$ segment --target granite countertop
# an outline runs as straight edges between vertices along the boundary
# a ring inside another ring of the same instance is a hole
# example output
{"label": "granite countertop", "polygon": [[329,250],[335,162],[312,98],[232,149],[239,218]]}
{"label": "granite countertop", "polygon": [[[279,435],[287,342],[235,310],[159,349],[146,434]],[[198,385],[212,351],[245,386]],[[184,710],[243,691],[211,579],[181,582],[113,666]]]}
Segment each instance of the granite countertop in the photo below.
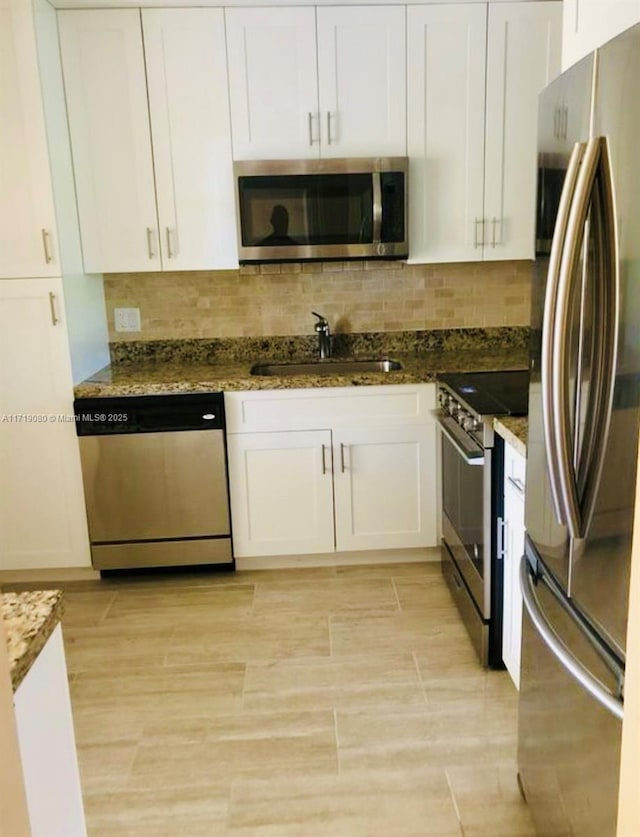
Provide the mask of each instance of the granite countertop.
{"label": "granite countertop", "polygon": [[163,341],[144,343],[124,343],[112,348],[112,363],[75,387],[75,397],[103,397],[226,391],[406,384],[433,382],[439,373],[516,369],[527,368],[528,353],[522,329],[473,329],[443,336],[425,332],[345,336],[334,348],[335,357],[322,363],[328,369],[333,361],[357,358],[389,358],[402,363],[402,370],[386,373],[317,374],[294,376],[251,376],[251,368],[255,363],[306,362],[314,359],[315,341],[304,338],[248,338],[243,341]]}
{"label": "granite countertop", "polygon": [[63,612],[63,603],[62,592],[58,590],[33,591],[1,594],[0,601],[7,637],[11,678],[14,693],[19,686],[60,620]]}
{"label": "granite countertop", "polygon": [[518,417],[504,416],[499,418],[494,418],[494,429],[504,440],[518,451],[522,455],[527,457],[528,417]]}

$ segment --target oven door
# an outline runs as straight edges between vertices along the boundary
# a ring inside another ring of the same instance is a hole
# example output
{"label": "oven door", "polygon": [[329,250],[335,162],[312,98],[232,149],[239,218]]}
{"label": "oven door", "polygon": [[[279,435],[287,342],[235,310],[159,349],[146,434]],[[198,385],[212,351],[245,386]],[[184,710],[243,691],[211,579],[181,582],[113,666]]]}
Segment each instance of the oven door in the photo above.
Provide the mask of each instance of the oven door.
{"label": "oven door", "polygon": [[483,449],[449,416],[438,417],[441,433],[442,459],[442,499],[443,511],[442,530],[443,538],[463,578],[481,617],[487,621],[491,614],[491,590],[490,567],[491,537],[491,449]]}

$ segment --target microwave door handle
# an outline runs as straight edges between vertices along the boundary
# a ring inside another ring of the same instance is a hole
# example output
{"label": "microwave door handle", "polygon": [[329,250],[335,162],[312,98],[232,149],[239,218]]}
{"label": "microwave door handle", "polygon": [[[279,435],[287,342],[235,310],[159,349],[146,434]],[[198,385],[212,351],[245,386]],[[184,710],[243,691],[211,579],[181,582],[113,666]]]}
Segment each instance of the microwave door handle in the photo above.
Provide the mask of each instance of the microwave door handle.
{"label": "microwave door handle", "polygon": [[581,538],[583,529],[572,440],[573,434],[569,404],[571,383],[568,368],[570,355],[569,334],[572,306],[576,290],[575,280],[583,243],[585,226],[591,202],[600,153],[599,139],[591,139],[588,143],[579,173],[567,223],[566,244],[562,254],[559,277],[556,313],[553,331],[554,350],[552,360],[552,413],[553,431],[557,448],[557,471],[561,502],[561,509],[564,513],[563,523],[567,526],[572,539]]}
{"label": "microwave door handle", "polygon": [[587,143],[576,143],[572,151],[563,185],[552,242],[549,262],[543,319],[541,357],[541,378],[542,412],[548,475],[554,512],[557,520],[563,523],[564,517],[561,511],[561,495],[558,477],[558,464],[556,439],[554,434],[552,417],[554,413],[553,394],[553,370],[554,342],[553,338],[560,272],[560,267],[565,244],[568,219],[580,166]]}
{"label": "microwave door handle", "polygon": [[382,217],[382,200],[381,177],[380,172],[374,172],[372,176],[373,202],[373,243],[378,245],[381,241]]}
{"label": "microwave door handle", "polygon": [[592,519],[605,457],[611,419],[617,354],[617,339],[620,303],[618,264],[618,248],[613,183],[607,139],[603,137],[599,139],[600,151],[594,187],[591,220],[595,247],[594,304],[596,320],[594,331],[596,342],[589,394],[590,403],[587,412],[586,433],[581,465],[584,489],[581,502],[582,537],[586,536]]}

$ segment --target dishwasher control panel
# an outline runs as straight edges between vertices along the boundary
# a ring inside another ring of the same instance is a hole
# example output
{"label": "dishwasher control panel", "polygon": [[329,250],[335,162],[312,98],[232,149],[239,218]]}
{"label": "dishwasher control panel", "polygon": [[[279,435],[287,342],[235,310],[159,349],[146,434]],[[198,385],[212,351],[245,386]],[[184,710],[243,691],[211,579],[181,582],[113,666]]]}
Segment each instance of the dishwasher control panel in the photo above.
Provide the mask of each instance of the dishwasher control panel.
{"label": "dishwasher control panel", "polygon": [[224,429],[225,425],[223,393],[162,395],[154,396],[127,396],[88,398],[79,398],[74,401],[77,435],[83,436],[212,429],[217,430]]}

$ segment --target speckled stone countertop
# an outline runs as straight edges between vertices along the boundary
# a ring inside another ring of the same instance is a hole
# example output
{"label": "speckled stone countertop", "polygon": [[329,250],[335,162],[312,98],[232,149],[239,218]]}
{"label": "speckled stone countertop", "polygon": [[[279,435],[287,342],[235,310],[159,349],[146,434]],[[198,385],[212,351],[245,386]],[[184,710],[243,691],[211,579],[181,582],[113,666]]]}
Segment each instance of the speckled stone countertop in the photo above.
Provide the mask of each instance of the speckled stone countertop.
{"label": "speckled stone countertop", "polygon": [[58,590],[42,590],[13,593],[3,593],[0,597],[0,601],[7,637],[12,684],[14,693],[21,683],[60,620],[63,612],[63,603],[62,592]]}
{"label": "speckled stone countertop", "polygon": [[424,383],[434,381],[439,373],[515,369],[526,368],[528,363],[528,328],[497,328],[434,332],[408,332],[360,335],[335,335],[334,358],[323,362],[323,368],[329,369],[333,361],[358,358],[391,358],[402,363],[402,370],[392,372],[333,374],[325,371],[321,374],[287,376],[258,376],[250,374],[254,363],[305,362],[315,359],[315,341],[312,337],[268,338],[241,338],[230,340],[154,341],[111,345],[112,363],[75,387],[75,397],[97,397],[272,389],[283,389]]}
{"label": "speckled stone countertop", "polygon": [[518,451],[522,455],[527,457],[528,417],[514,417],[506,416],[494,419],[494,429],[504,440]]}

